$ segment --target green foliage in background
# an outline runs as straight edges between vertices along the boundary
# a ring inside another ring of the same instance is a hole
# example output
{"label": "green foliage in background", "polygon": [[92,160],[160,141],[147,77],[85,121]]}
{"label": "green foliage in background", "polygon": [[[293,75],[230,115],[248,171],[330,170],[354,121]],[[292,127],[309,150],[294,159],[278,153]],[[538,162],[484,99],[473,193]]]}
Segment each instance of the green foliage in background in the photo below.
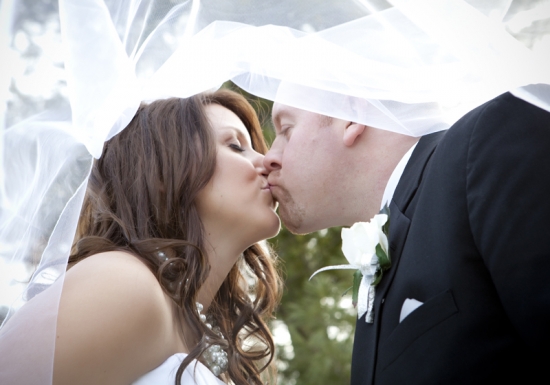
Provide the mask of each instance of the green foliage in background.
{"label": "green foliage in background", "polygon": [[277,237],[271,240],[274,248],[282,261],[285,286],[282,302],[277,313],[277,318],[287,325],[292,341],[292,353],[283,347],[279,348],[280,372],[280,384],[312,385],[317,384],[349,384],[350,377],[352,345],[356,311],[351,305],[351,292],[342,297],[343,292],[352,284],[352,270],[333,271],[320,273],[309,282],[310,275],[318,269],[325,266],[345,263],[341,250],[340,228],[334,228],[305,235],[294,235],[284,228]]}
{"label": "green foliage in background", "polygon": [[[276,334],[281,325],[286,325],[290,334],[291,345],[278,345],[278,385],[289,385],[349,384],[350,378],[352,346],[355,327],[356,311],[351,305],[351,291],[344,296],[341,295],[353,284],[353,270],[343,270],[324,272],[319,274],[309,281],[309,277],[318,269],[327,266],[347,263],[341,251],[340,228],[334,228],[305,235],[293,235],[283,227],[279,235],[269,241],[279,257],[284,280],[284,293],[273,327]],[[248,99],[257,111],[268,145],[273,141],[274,133],[271,122],[271,102],[246,93],[229,81],[224,86],[241,93]]]}

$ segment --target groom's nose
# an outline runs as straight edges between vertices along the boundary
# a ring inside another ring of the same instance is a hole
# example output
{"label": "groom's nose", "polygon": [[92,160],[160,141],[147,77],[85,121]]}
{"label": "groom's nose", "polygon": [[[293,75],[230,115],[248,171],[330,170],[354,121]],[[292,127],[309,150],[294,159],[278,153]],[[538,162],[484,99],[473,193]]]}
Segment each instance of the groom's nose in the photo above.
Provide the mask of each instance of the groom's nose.
{"label": "groom's nose", "polygon": [[276,138],[268,152],[265,155],[263,162],[264,162],[264,166],[269,173],[281,169],[282,165],[282,157],[283,149],[281,145],[281,141]]}

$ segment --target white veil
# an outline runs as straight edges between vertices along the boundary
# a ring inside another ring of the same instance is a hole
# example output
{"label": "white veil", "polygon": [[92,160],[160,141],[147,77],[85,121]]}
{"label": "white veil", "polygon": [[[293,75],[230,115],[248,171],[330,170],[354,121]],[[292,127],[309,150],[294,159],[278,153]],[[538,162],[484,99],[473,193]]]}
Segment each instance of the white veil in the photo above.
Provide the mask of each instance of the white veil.
{"label": "white veil", "polygon": [[[218,87],[228,79],[252,94],[304,109],[414,136],[444,129],[474,107],[506,91],[550,111],[550,50],[536,50],[517,39],[526,12],[533,12],[527,1],[495,0],[242,0],[238,1],[194,0],[59,0],[59,12],[70,109],[47,110],[2,131],[0,185],[0,290],[17,290],[7,318],[14,318],[0,330],[0,384],[51,384],[57,308],[66,266],[93,158],[101,155],[103,143],[123,129],[130,121],[141,101],[174,96],[185,97]],[[536,2],[538,19],[550,19],[550,1]],[[19,3],[2,0],[1,9],[16,12]],[[8,33],[5,44],[10,45],[10,18],[3,14],[4,28]],[[32,306],[20,307],[34,297]]]}

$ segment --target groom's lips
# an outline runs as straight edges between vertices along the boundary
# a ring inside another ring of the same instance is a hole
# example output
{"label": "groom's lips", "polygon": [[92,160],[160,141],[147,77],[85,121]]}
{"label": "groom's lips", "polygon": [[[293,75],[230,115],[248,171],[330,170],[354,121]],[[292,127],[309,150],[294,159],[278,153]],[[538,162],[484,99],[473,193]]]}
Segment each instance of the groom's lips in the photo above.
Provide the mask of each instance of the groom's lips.
{"label": "groom's lips", "polygon": [[270,189],[273,196],[274,200],[278,202],[278,200],[275,192],[274,189],[275,187],[276,189],[277,185],[274,185],[270,183],[268,183],[269,189]]}

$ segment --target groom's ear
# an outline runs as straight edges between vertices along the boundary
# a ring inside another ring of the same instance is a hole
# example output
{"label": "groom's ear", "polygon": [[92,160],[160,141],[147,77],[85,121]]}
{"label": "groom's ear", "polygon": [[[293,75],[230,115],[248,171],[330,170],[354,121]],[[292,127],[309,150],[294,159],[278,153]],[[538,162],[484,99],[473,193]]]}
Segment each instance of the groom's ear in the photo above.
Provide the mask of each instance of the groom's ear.
{"label": "groom's ear", "polygon": [[362,124],[351,122],[349,122],[345,129],[343,137],[343,142],[345,146],[349,147],[353,146],[356,141],[361,135],[365,130],[366,126]]}

